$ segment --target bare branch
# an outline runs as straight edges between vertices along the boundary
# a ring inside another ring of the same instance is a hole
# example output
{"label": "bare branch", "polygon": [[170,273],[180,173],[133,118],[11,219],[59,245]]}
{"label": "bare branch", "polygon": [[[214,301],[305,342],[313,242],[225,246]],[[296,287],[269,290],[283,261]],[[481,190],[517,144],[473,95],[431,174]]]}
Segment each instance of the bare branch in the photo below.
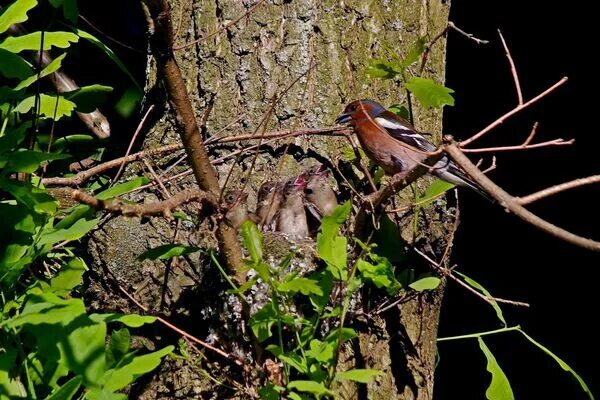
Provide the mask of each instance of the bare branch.
{"label": "bare branch", "polygon": [[477,44],[480,45],[487,44],[490,42],[487,40],[479,39],[472,34],[468,33],[465,31],[456,26],[452,21],[448,21],[448,28],[450,28],[464,36],[469,39],[473,41]]}
{"label": "bare branch", "polygon": [[568,77],[564,77],[556,83],[535,97],[524,103],[519,105],[503,115],[499,118],[480,131],[473,135],[469,138],[465,140],[460,142],[460,147],[463,148],[481,137],[504,122],[506,120],[512,116],[533,104],[549,94],[568,81]]}
{"label": "bare branch", "polygon": [[578,246],[594,251],[600,252],[600,242],[585,238],[574,234],[552,224],[529,211],[522,206],[517,199],[509,194],[493,182],[472,163],[461,150],[451,137],[446,137],[443,148],[450,157],[471,176],[472,179],[485,189],[488,194],[495,199],[504,207],[509,211],[530,224],[560,239]]}
{"label": "bare branch", "polygon": [[523,104],[523,97],[521,88],[518,75],[513,58],[512,57],[510,51],[502,34],[500,29],[498,29],[498,33],[504,49],[505,50],[505,54],[509,62],[513,79],[514,81],[517,94],[518,102],[519,106]]}
{"label": "bare branch", "polygon": [[87,193],[78,190],[74,190],[71,195],[74,200],[88,205],[97,210],[104,210],[117,215],[132,216],[140,217],[145,216],[163,216],[170,217],[171,211],[176,208],[188,202],[199,200],[213,207],[217,207],[217,202],[215,198],[206,192],[199,190],[185,190],[174,195],[167,200],[155,202],[147,204],[126,204],[117,199],[108,201],[101,200]]}
{"label": "bare branch", "polygon": [[469,149],[461,149],[465,153],[482,153],[493,152],[506,151],[527,150],[548,147],[568,145],[572,145],[575,141],[574,139],[566,140],[561,138],[557,138],[549,141],[532,144],[524,144],[512,146],[503,146],[483,148]]}
{"label": "bare branch", "polygon": [[564,191],[583,186],[596,183],[600,183],[600,175],[596,175],[577,179],[571,181],[556,185],[550,187],[531,194],[526,196],[514,198],[521,205],[531,204],[532,203]]}

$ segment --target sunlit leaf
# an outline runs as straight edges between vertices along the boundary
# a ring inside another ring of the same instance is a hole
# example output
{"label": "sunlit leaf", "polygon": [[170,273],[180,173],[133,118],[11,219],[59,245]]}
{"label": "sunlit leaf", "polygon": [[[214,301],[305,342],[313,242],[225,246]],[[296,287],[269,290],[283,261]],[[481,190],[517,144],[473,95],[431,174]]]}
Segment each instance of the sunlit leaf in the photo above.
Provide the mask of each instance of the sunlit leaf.
{"label": "sunlit leaf", "polygon": [[405,59],[402,61],[401,67],[404,69],[408,67],[412,64],[419,60],[420,56],[422,55],[426,48],[426,38],[420,37],[411,48]]}
{"label": "sunlit leaf", "polygon": [[335,376],[335,381],[349,380],[361,383],[367,383],[376,377],[384,375],[382,371],[371,369],[353,369],[348,371],[338,372]]}
{"label": "sunlit leaf", "polygon": [[54,229],[41,235],[41,236],[38,242],[39,245],[61,243],[59,242],[78,240],[95,227],[99,220],[100,219],[95,219],[87,220],[82,218],[76,221],[74,224],[67,228],[61,229]]}
{"label": "sunlit leaf", "polygon": [[312,279],[301,277],[299,278],[295,278],[289,281],[285,281],[279,285],[278,290],[282,292],[289,292],[293,294],[299,292],[307,296],[311,294],[317,294],[315,295],[320,296],[324,293],[318,282]]}
{"label": "sunlit leaf", "polygon": [[87,269],[85,262],[79,258],[73,258],[63,265],[58,275],[51,279],[49,287],[51,291],[59,296],[66,296],[77,286],[81,284],[83,275]]}
{"label": "sunlit leaf", "polygon": [[96,198],[100,200],[107,200],[131,191],[137,189],[137,188],[150,182],[149,178],[143,177],[138,177],[128,181],[114,186],[106,190],[96,194]]}
{"label": "sunlit leaf", "polygon": [[405,86],[419,101],[424,108],[440,108],[446,105],[454,106],[454,98],[450,95],[455,91],[451,89],[436,83],[430,78],[412,77],[406,82]]}
{"label": "sunlit leaf", "polygon": [[4,7],[0,12],[0,33],[4,33],[11,25],[21,23],[28,20],[27,13],[37,5],[37,0],[17,0],[8,6]]}
{"label": "sunlit leaf", "polygon": [[494,298],[489,291],[487,291],[484,287],[474,280],[460,272],[455,270],[454,273],[455,273],[462,277],[465,282],[472,287],[486,296],[486,297],[490,302],[491,305],[494,309],[496,313],[498,318],[504,326],[508,326],[503,315],[502,311],[500,307]]}
{"label": "sunlit leaf", "polygon": [[5,167],[6,171],[11,171],[29,173],[33,173],[47,161],[70,158],[69,154],[53,153],[49,153],[31,150],[19,149],[18,151],[11,153]]}
{"label": "sunlit leaf", "polygon": [[[39,94],[39,115],[43,118],[50,118],[56,120],[58,120],[65,116],[70,116],[77,106],[72,102],[59,95],[55,96],[44,94]],[[29,112],[36,104],[36,96],[32,95],[24,99],[17,105],[13,111],[22,114]]]}
{"label": "sunlit leaf", "polygon": [[490,384],[486,391],[486,398],[489,400],[514,400],[514,396],[508,379],[500,367],[495,358],[480,336],[478,340],[480,348],[487,359],[487,370],[492,376]]}
{"label": "sunlit leaf", "polygon": [[422,292],[420,291],[431,290],[435,289],[440,285],[440,280],[438,277],[428,276],[430,277],[425,277],[417,280],[409,284],[409,287],[416,291]]}
{"label": "sunlit leaf", "polygon": [[249,324],[254,334],[258,340],[262,342],[268,338],[272,335],[271,330],[272,326],[277,322],[278,318],[278,312],[274,309],[273,304],[269,302],[253,315],[250,320]]}
{"label": "sunlit leaf", "polygon": [[35,51],[44,50],[49,50],[53,47],[64,48],[68,48],[70,44],[78,41],[79,37],[73,33],[60,31],[54,32],[44,32],[43,39],[43,49],[42,46],[42,32],[38,31],[20,36],[11,36],[6,38],[0,45],[0,47],[11,52],[16,53],[26,50],[31,50]]}
{"label": "sunlit leaf", "polygon": [[290,389],[294,389],[303,392],[311,393],[319,397],[327,395],[328,396],[333,396],[333,392],[328,389],[321,383],[313,381],[303,380],[296,380],[288,383],[287,387]]}
{"label": "sunlit leaf", "polygon": [[423,195],[418,198],[415,202],[420,206],[424,206],[434,201],[442,195],[442,194],[455,187],[456,185],[440,179],[434,179],[428,187]]}
{"label": "sunlit leaf", "polygon": [[58,390],[54,391],[46,400],[68,400],[72,399],[79,389],[83,381],[83,377],[79,375],[72,378],[61,386]]}
{"label": "sunlit leaf", "polygon": [[167,260],[175,257],[193,253],[199,251],[200,248],[178,244],[165,244],[148,250],[146,251],[138,257],[138,260],[147,260],[145,259],[154,260]]}
{"label": "sunlit leaf", "polygon": [[262,234],[254,222],[248,220],[243,223],[240,229],[240,233],[243,239],[243,243],[253,264],[259,264],[263,258],[262,243]]}
{"label": "sunlit leaf", "polygon": [[106,323],[110,323],[119,322],[131,328],[137,328],[145,324],[152,323],[156,321],[156,317],[152,316],[145,316],[134,314],[126,314],[109,313],[105,314],[90,314],[90,319],[97,322],[101,321]]}
{"label": "sunlit leaf", "polygon": [[396,62],[390,62],[382,60],[377,59],[373,60],[370,60],[364,72],[369,76],[374,78],[391,79],[400,74],[402,70],[402,66],[397,64]]}
{"label": "sunlit leaf", "polygon": [[66,53],[65,53],[57,57],[38,73],[33,74],[19,83],[13,90],[17,91],[28,87],[39,79],[49,75],[57,71],[61,67],[63,59],[66,57]]}
{"label": "sunlit leaf", "polygon": [[556,361],[563,370],[569,372],[578,382],[582,389],[586,394],[590,400],[594,400],[594,397],[589,388],[585,382],[569,365],[556,355],[547,348],[535,340],[530,336],[526,333],[520,329],[517,330],[537,347]]}

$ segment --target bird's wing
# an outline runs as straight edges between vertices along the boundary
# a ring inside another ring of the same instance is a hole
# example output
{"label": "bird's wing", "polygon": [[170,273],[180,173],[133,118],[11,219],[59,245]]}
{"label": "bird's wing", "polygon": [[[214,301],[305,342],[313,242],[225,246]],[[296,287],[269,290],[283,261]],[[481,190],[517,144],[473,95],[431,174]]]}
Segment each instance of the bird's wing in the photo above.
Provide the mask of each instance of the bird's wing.
{"label": "bird's wing", "polygon": [[436,146],[422,136],[421,134],[417,133],[413,126],[407,121],[389,111],[387,111],[373,119],[376,123],[387,131],[393,138],[409,145],[423,151],[430,152],[436,150]]}

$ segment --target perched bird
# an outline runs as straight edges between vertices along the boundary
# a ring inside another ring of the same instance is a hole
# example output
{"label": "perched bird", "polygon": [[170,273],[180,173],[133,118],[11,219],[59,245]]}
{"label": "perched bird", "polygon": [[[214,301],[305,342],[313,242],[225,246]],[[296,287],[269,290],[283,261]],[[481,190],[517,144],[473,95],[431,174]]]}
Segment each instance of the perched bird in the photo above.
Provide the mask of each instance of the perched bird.
{"label": "perched bird", "polygon": [[264,231],[273,231],[276,229],[277,221],[277,214],[279,210],[283,195],[282,191],[283,187],[282,183],[274,181],[267,181],[259,187],[256,214],[258,221]]}
{"label": "perched bird", "polygon": [[283,191],[283,200],[279,210],[277,222],[277,231],[288,235],[294,238],[300,238],[307,237],[309,233],[306,215],[304,207],[304,192],[306,185],[306,181],[302,176],[298,176],[287,181],[284,186]]}
{"label": "perched bird", "polygon": [[326,215],[330,215],[338,204],[337,197],[328,180],[329,171],[327,169],[323,164],[318,167],[312,168],[300,176],[302,176],[306,181],[305,195],[308,206],[313,205],[321,216]]}
{"label": "perched bird", "polygon": [[[354,127],[362,147],[367,155],[389,175],[410,170],[427,158],[427,153],[435,151],[437,147],[419,134],[411,123],[387,110],[382,105],[368,99],[354,101],[347,105],[343,113],[336,119],[336,123],[350,123]],[[432,168],[432,173],[441,179],[457,185],[469,187],[490,200],[490,198],[485,191],[445,155]]]}
{"label": "perched bird", "polygon": [[254,215],[248,211],[247,200],[248,194],[238,190],[232,191],[225,194],[224,199],[224,205],[227,210],[225,217],[229,224],[236,229],[239,229],[244,222],[248,220],[255,222],[256,219]]}

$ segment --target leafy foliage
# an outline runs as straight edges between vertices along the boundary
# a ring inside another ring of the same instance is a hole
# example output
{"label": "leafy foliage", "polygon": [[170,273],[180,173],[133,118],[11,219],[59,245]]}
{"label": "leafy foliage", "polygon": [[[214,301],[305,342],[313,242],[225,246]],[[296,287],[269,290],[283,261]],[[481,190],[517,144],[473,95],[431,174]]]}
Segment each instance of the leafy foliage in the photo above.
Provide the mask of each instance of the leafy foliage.
{"label": "leafy foliage", "polygon": [[[101,85],[92,85],[67,93],[39,93],[38,80],[59,71],[73,44],[78,42],[79,36],[68,31],[33,32],[20,36],[7,36],[4,32],[13,24],[25,22],[29,12],[39,3],[35,0],[16,0],[0,8],[0,74],[3,85],[0,89],[0,235],[0,398],[23,399],[47,398],[52,399],[119,399],[127,396],[117,393],[140,376],[156,368],[161,359],[173,351],[172,345],[148,354],[138,354],[138,350],[132,348],[130,329],[154,322],[155,318],[135,315],[105,314],[88,314],[79,293],[87,266],[70,243],[80,239],[96,227],[98,220],[93,210],[86,206],[78,206],[64,210],[41,183],[41,174],[64,173],[57,163],[76,157],[67,152],[71,144],[89,141],[89,136],[62,134],[52,143],[47,134],[57,122],[70,117],[74,111],[88,112],[96,108],[102,97],[112,89]],[[41,70],[25,59],[26,51],[57,49],[66,49]],[[105,190],[105,183],[99,178],[92,188],[106,199],[137,187],[146,180],[140,179]],[[78,16],[76,0],[50,0],[51,6],[62,7],[64,16],[73,22]]]}

